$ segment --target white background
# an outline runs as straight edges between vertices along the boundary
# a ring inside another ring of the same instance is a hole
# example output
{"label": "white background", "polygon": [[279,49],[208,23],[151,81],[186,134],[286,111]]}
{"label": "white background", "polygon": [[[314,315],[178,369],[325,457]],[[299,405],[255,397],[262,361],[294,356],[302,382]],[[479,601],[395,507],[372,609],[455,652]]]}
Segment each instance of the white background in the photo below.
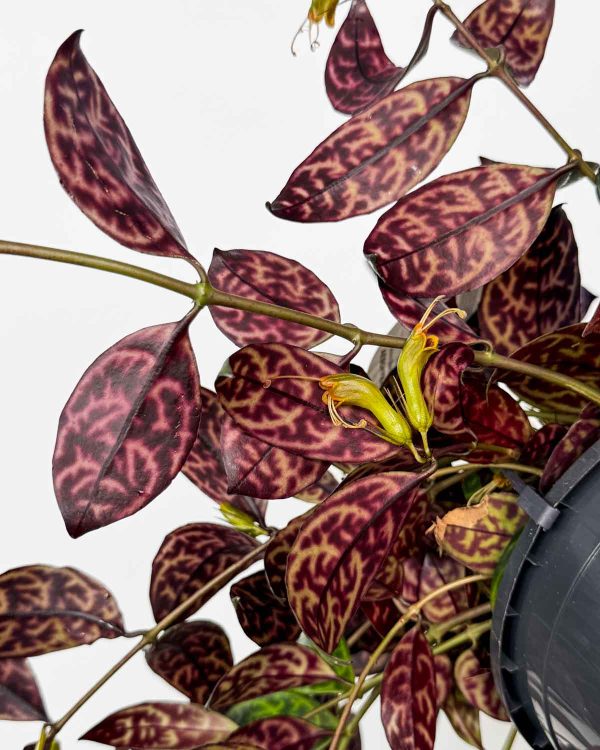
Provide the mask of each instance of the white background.
{"label": "white background", "polygon": [[[84,27],[83,47],[131,129],[193,252],[208,265],[213,247],[270,249],[308,264],[334,289],[345,320],[384,332],[392,323],[361,255],[362,243],[376,219],[370,215],[335,225],[298,225],[273,218],[263,204],[276,196],[292,169],[344,118],[330,109],[321,80],[332,32],[323,33],[321,51],[311,55],[305,38],[298,41],[299,58],[290,57],[289,42],[304,14],[309,0],[268,0],[74,1],[21,2],[4,7],[0,29],[0,207],[0,237],[120,258],[193,280],[186,263],[174,260],[163,261],[119,247],[84,218],[61,189],[46,152],[42,126],[42,97],[45,72],[59,44],[75,29]],[[147,593],[151,561],[165,534],[187,521],[217,521],[216,507],[181,475],[164,494],[136,516],[75,541],[67,536],[53,496],[50,467],[58,416],[75,383],[91,361],[116,340],[144,326],[180,318],[188,307],[185,299],[135,281],[96,272],[17,258],[0,258],[0,416],[1,505],[0,570],[36,562],[75,566],[104,582],[116,595],[131,630],[152,625]],[[547,57],[529,95],[586,158],[600,160],[598,105],[600,4],[586,0],[559,0]],[[488,80],[476,86],[468,121],[456,145],[434,175],[474,166],[478,155],[545,166],[562,164],[562,152],[498,82]],[[132,643],[109,641],[33,660],[52,717],[59,717]],[[176,699],[178,694],[147,669],[140,655],[87,705],[61,734],[63,749],[97,747],[75,741],[81,733],[117,708],[145,700]],[[583,181],[561,193],[579,240],[584,282],[600,293],[598,249],[600,206],[590,184]],[[417,39],[430,0],[369,0],[391,58],[405,64]],[[475,58],[449,44],[449,24],[437,19],[429,56],[409,80],[447,74],[471,75],[482,67]],[[234,349],[203,313],[192,332],[204,384],[210,386],[223,361]],[[241,632],[225,591],[204,608],[203,615],[227,625],[238,660],[254,648]],[[36,725],[1,723],[0,736],[2,750],[18,750],[36,737]],[[375,708],[364,725],[363,746],[368,750],[387,747]],[[299,501],[273,501],[269,520],[276,525],[302,509]],[[500,748],[507,726],[484,720],[485,750]],[[448,729],[445,719],[440,722],[438,747],[451,750],[465,747]],[[473,7],[473,0],[456,0],[455,9],[462,17]],[[365,365],[372,354],[367,351],[360,356]],[[343,351],[342,341],[327,346]]]}

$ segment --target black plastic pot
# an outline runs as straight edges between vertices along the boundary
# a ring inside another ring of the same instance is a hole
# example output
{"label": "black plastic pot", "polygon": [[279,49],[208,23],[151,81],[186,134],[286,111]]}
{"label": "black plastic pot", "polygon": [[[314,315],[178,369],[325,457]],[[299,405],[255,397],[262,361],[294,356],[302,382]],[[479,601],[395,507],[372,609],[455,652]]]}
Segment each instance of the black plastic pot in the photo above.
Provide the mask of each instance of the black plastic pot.
{"label": "black plastic pot", "polygon": [[532,518],[510,557],[499,588],[493,619],[492,662],[496,683],[512,719],[523,737],[533,748],[563,750],[600,750],[600,440],[584,453],[543,498],[515,480],[515,485],[520,492],[520,503]]}

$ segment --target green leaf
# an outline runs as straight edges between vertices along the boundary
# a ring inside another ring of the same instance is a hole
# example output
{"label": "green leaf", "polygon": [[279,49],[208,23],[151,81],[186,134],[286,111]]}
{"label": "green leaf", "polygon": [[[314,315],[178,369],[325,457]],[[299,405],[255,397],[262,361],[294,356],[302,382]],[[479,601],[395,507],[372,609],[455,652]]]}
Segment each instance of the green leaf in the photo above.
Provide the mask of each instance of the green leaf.
{"label": "green leaf", "polygon": [[[310,712],[319,707],[319,701],[307,695],[300,689],[291,689],[270,694],[236,704],[227,711],[227,716],[236,723],[241,726],[260,719],[276,716],[285,716],[304,717]],[[320,711],[310,717],[310,721],[321,728],[335,729],[338,721],[330,711]]]}

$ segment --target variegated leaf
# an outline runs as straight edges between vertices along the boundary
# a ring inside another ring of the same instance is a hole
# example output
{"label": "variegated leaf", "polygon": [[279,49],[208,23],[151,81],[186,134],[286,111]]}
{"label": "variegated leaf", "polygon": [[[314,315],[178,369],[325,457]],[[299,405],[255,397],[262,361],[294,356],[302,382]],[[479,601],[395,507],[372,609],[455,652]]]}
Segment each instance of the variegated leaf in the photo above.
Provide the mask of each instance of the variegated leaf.
{"label": "variegated leaf", "polygon": [[[591,318],[587,323],[582,335],[584,337],[588,336],[591,333],[600,333],[600,303],[596,308]],[[585,291],[582,286],[582,293],[581,308],[584,316],[594,298],[594,297],[588,302],[587,298],[583,298],[583,292]]]}
{"label": "variegated leaf", "polygon": [[492,574],[505,548],[510,542],[516,532],[525,524],[527,517],[518,505],[517,497],[507,493],[492,493],[477,506],[453,509],[441,519],[437,519],[435,527],[435,537],[441,549],[448,555],[472,570],[484,574]]}
{"label": "variegated leaf", "polygon": [[506,355],[545,333],[551,333],[558,328],[580,322],[582,315],[580,296],[581,283],[578,264],[578,250],[571,225],[562,207],[554,207],[541,233],[526,253],[513,265],[502,274],[485,285],[478,313],[478,320],[483,338],[490,339],[497,353]]}
{"label": "variegated leaf", "polygon": [[269,208],[278,217],[301,222],[335,221],[373,211],[397,199],[426,177],[437,165],[453,144],[466,119],[475,78],[468,80],[457,78],[438,78],[417,82],[386,97],[352,118],[331,134],[292,174],[282,191]]}
{"label": "variegated leaf", "polygon": [[423,560],[423,555],[415,555],[402,560],[403,580],[403,586],[401,598],[404,603],[411,604],[417,602],[419,598],[419,591],[421,572]]}
{"label": "variegated leaf", "polygon": [[230,494],[221,449],[221,433],[223,422],[227,418],[214,392],[201,388],[202,412],[196,440],[181,470],[199,489],[219,504],[228,503],[251,515],[259,523],[264,524],[265,520],[266,502],[241,494]]}
{"label": "variegated leaf", "polygon": [[521,455],[521,460],[524,464],[543,468],[545,467],[552,452],[566,434],[567,430],[567,426],[556,424],[546,424],[542,428],[535,432],[526,445]]}
{"label": "variegated leaf", "polygon": [[453,666],[450,657],[444,654],[434,655],[434,660],[436,687],[437,706],[439,710],[445,704],[449,697],[453,684]]}
{"label": "variegated leaf", "polygon": [[82,736],[81,739],[109,745],[115,748],[135,748],[135,750],[192,750],[200,745],[226,739],[237,726],[225,716],[192,703],[178,703],[156,702],[139,704],[121,710],[109,716]]}
{"label": "variegated leaf", "polygon": [[46,77],[44,113],[44,124],[48,148],[62,185],[81,210],[103,231],[126,247],[150,254],[191,259],[183,238],[168,207],[158,189],[125,123],[109,97],[102,83],[79,48],[81,31],[77,31],[68,38],[59,49]]}
{"label": "variegated leaf", "polygon": [[529,247],[542,230],[551,208],[558,178],[564,172],[509,164],[494,164],[443,176],[404,197],[381,217],[365,243],[364,252],[383,281],[395,291],[416,297],[451,296],[481,286],[513,264]]}
{"label": "variegated leaf", "polygon": [[299,492],[295,495],[298,499],[313,503],[319,503],[326,499],[339,486],[339,482],[331,472],[327,471],[314,483]]}
{"label": "variegated leaf", "polygon": [[565,435],[556,446],[545,464],[544,471],[540,481],[540,489],[545,493],[583,453],[600,438],[600,407],[589,403],[582,412],[579,419],[570,427]]}
{"label": "variegated leaf", "polygon": [[251,655],[233,667],[217,684],[210,699],[211,707],[220,710],[225,710],[234,704],[274,692],[336,679],[336,674],[322,658],[313,650],[297,644],[281,644],[268,646]]}
{"label": "variegated leaf", "polygon": [[456,690],[451,692],[443,708],[446,715],[455,732],[463,741],[479,750],[483,750],[480,725],[479,711],[466,702],[463,696]]}
{"label": "variegated leaf", "polygon": [[[223,251],[215,249],[212,262],[208,271],[209,279],[214,287],[245,298],[274,304],[340,322],[340,315],[338,305],[330,289],[310,269],[295,261],[267,251],[237,250]],[[328,333],[281,319],[234,309],[211,305],[209,309],[218,328],[231,340],[240,347],[250,344],[264,342],[283,342],[309,349],[330,337]]]}
{"label": "variegated leaf", "polygon": [[221,437],[222,456],[230,492],[241,493],[256,498],[272,499],[287,498],[297,494],[316,482],[327,470],[329,466],[327,462],[311,460],[269,444],[243,431],[230,417],[226,416],[223,422]]}
{"label": "variegated leaf", "polygon": [[246,635],[259,646],[266,646],[277,643],[295,642],[300,635],[300,629],[287,603],[282,603],[271,591],[265,572],[263,570],[240,580],[231,587],[230,594],[240,624]]}
{"label": "variegated leaf", "polygon": [[367,429],[349,429],[333,425],[327,407],[322,401],[323,392],[318,383],[311,379],[344,372],[340,367],[314,354],[299,348],[282,344],[264,344],[242,348],[229,359],[232,376],[219,379],[216,388],[221,404],[242,430],[268,443],[309,458],[339,462],[360,462],[379,459],[396,452],[394,446],[368,431],[369,426],[378,426],[370,413],[355,407],[341,407],[340,412],[349,423],[357,424],[364,418],[367,422]]}
{"label": "variegated leaf", "polygon": [[194,621],[178,624],[168,629],[146,652],[146,660],[151,669],[186,696],[194,703],[201,704],[205,703],[216,683],[233,665],[231,650],[227,635],[219,625],[206,621]]}
{"label": "variegated leaf", "polygon": [[419,626],[415,626],[405,634],[394,650],[385,669],[381,693],[381,716],[386,735],[392,750],[433,750],[435,737],[437,712],[436,677],[434,659],[427,641]]}
{"label": "variegated leaf", "polygon": [[0,658],[0,720],[19,721],[49,721],[35,676],[27,660],[20,658]]}
{"label": "variegated leaf", "polygon": [[[533,80],[542,62],[553,22],[555,0],[486,0],[468,16],[464,23],[466,27],[483,47],[488,48],[503,45],[506,57],[506,62],[517,82],[524,86],[529,85]],[[470,47],[469,42],[457,30],[453,36],[453,40],[465,47]]]}
{"label": "variegated leaf", "polygon": [[121,614],[113,597],[101,584],[73,568],[33,565],[12,569],[0,575],[0,658],[33,656],[91,643],[101,638],[115,638],[123,635],[124,628]]}
{"label": "variegated leaf", "polygon": [[180,470],[196,438],[201,412],[200,380],[188,332],[193,313],[179,322],[146,328],[126,337],[102,354],[86,371],[74,390],[61,414],[53,460],[53,474],[55,494],[69,534],[76,537],[136,513],[165,489]]}
{"label": "variegated leaf", "polygon": [[309,695],[305,689],[291,688],[293,689],[280,691],[237,703],[227,710],[227,715],[239,725],[244,726],[259,720],[285,716],[296,717],[303,717],[310,713],[310,722],[316,726],[331,730],[337,726],[337,721],[334,715],[326,710],[319,710],[318,696]]}
{"label": "variegated leaf", "polygon": [[[419,587],[419,599],[423,598],[445,584],[464,578],[467,574],[464,566],[446,555],[441,556],[434,553],[426,553],[420,572]],[[435,623],[444,621],[468,609],[472,606],[475,591],[473,586],[465,586],[458,589],[440,595],[423,607],[422,611],[427,620]]]}
{"label": "variegated leaf", "polygon": [[301,528],[313,511],[309,511],[290,520],[286,526],[278,531],[271,539],[265,553],[264,560],[265,572],[272,591],[276,597],[282,601],[287,601],[287,589],[285,579],[289,554]]}
{"label": "variegated leaf", "polygon": [[[600,388],[600,332],[581,337],[587,324],[583,323],[566,327],[552,333],[543,335],[514,352],[511,357],[520,361],[537,365],[575,378],[593,387]],[[565,387],[532,378],[523,374],[511,372],[502,374],[502,380],[526,400],[530,403],[548,409],[555,409],[560,412],[564,410],[580,410],[587,404],[586,399]]]}
{"label": "variegated leaf", "polygon": [[416,488],[426,474],[390,472],[358,480],[335,492],[328,499],[318,506],[303,525],[294,543],[288,559],[286,579],[289,602],[304,632],[326,652],[331,653],[338,643],[352,617],[386,557],[417,497]]}
{"label": "variegated leaf", "polygon": [[364,600],[361,604],[361,609],[377,632],[380,638],[385,637],[389,631],[397,622],[401,614],[393,599],[387,598],[388,599],[370,600]]}
{"label": "variegated leaf", "polygon": [[289,716],[279,716],[271,718],[267,718],[252,722],[236,730],[228,740],[236,746],[245,743],[264,750],[312,750],[318,740],[328,737],[330,732],[302,719]]}
{"label": "variegated leaf", "polygon": [[423,374],[422,386],[425,399],[433,416],[433,427],[443,434],[468,437],[470,430],[465,420],[462,405],[462,373],[474,363],[474,353],[472,349],[463,343],[449,343],[442,346],[438,352],[430,359]]}
{"label": "variegated leaf", "polygon": [[[191,595],[258,546],[255,540],[239,531],[228,527],[207,523],[192,523],[176,529],[165,538],[153,562],[150,589],[150,598],[155,619],[159,621]],[[197,602],[195,608],[185,613],[185,617],[189,616],[201,606],[202,602]]]}
{"label": "variegated leaf", "polygon": [[471,648],[461,654],[457,659],[454,666],[454,676],[456,685],[470,704],[479,710],[501,721],[508,721],[509,719],[495,686],[490,664],[489,657],[481,659]]}

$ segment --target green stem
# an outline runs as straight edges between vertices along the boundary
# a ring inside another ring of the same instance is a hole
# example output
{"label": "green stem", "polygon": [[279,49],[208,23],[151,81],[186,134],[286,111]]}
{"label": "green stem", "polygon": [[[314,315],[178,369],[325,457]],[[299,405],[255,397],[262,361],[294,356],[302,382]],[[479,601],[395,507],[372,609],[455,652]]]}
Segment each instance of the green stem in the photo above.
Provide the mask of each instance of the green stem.
{"label": "green stem", "polygon": [[143,635],[140,641],[101,677],[60,719],[49,726],[44,750],[52,746],[52,741],[73,716],[90,700],[101,687],[105,684],[126,664],[139,652],[156,639],[160,633],[178,620],[186,615],[192,607],[197,607],[204,603],[206,597],[212,596],[216,589],[221,587],[262,555],[270,540],[254,549],[222,572],[185,600]]}
{"label": "green stem", "polygon": [[434,643],[438,643],[446,633],[463,624],[491,612],[491,604],[488,602],[462,612],[450,619],[430,627],[427,633],[428,639]]}
{"label": "green stem", "polygon": [[434,480],[440,477],[456,474],[465,470],[471,472],[472,470],[487,469],[493,470],[502,469],[517,471],[534,475],[541,477],[544,471],[535,467],[517,463],[503,463],[483,464],[469,463],[467,462],[460,465],[445,467],[437,470],[431,475],[431,479]]}
{"label": "green stem", "polygon": [[596,184],[596,175],[593,169],[583,158],[581,153],[577,150],[572,148],[566,140],[531,101],[518,85],[503,63],[499,63],[495,58],[490,55],[477,39],[465,26],[455,14],[450,6],[443,0],[433,0],[434,5],[438,7],[459,32],[472,48],[486,63],[492,75],[497,77],[525,107],[550,135],[553,139],[563,150],[571,162],[576,162],[578,168],[582,174]]}
{"label": "green stem", "polygon": [[517,727],[513,725],[509,731],[507,737],[503,746],[503,750],[511,750],[513,746],[518,733]]}
{"label": "green stem", "polygon": [[361,720],[366,714],[378,697],[381,689],[380,685],[373,687],[369,696],[363,703],[360,708],[348,723],[346,730],[346,735],[343,739],[341,747],[346,748],[357,730]]}
{"label": "green stem", "polygon": [[444,654],[463,644],[468,643],[475,645],[481,636],[491,630],[493,621],[489,620],[485,622],[472,625],[468,627],[462,632],[437,645],[433,650],[434,655],[439,655]]}

